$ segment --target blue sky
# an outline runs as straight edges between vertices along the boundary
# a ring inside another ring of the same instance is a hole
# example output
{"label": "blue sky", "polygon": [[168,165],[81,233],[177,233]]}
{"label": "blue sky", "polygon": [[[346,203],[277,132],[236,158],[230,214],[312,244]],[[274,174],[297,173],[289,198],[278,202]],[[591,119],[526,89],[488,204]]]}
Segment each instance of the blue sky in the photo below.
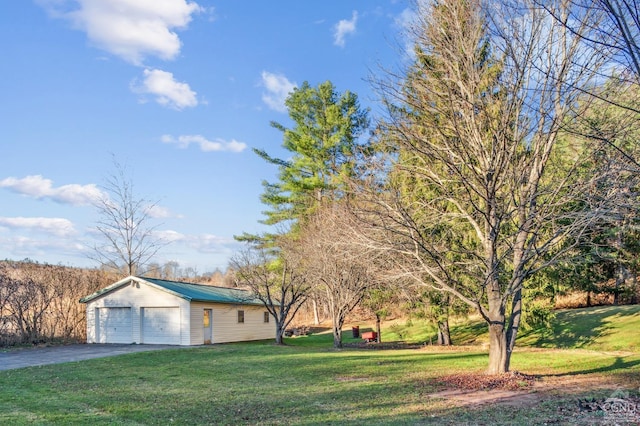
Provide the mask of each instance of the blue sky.
{"label": "blue sky", "polygon": [[398,46],[408,2],[373,0],[278,1],[94,0],[17,0],[0,2],[0,35],[3,56],[0,65],[0,119],[2,133],[0,179],[0,259],[25,259],[76,266],[98,266],[87,257],[87,249],[94,245],[97,215],[91,203],[99,194],[107,176],[114,172],[113,158],[129,169],[137,197],[160,201],[154,214],[159,233],[172,242],[157,255],[157,262],[177,261],[181,267],[195,267],[199,273],[226,268],[230,256],[240,248],[233,235],[267,230],[259,223],[264,207],[259,200],[262,180],[274,181],[277,171],[250,150],[260,148],[275,156],[283,156],[281,133],[269,126],[271,121],[290,125],[283,102],[289,90],[307,80],[313,86],[330,79],[339,91],[356,91],[363,107],[378,108],[368,77],[401,62]]}

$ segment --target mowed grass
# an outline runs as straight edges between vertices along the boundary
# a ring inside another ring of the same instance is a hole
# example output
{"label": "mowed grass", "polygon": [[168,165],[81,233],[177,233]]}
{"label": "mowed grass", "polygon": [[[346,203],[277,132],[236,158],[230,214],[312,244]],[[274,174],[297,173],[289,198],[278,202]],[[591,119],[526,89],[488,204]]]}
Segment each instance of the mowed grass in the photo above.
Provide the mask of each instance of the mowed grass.
{"label": "mowed grass", "polygon": [[550,348],[579,348],[604,351],[633,351],[640,352],[640,305],[630,305],[626,306],[606,306],[558,311],[550,329],[538,328],[521,333],[518,343],[522,345]]}
{"label": "mowed grass", "polygon": [[[640,352],[607,352],[579,349],[557,349],[521,348],[513,356],[512,369],[537,376],[542,380],[564,378],[572,380],[592,379],[603,388],[595,390],[587,386],[564,388],[540,401],[535,407],[523,406],[492,405],[477,407],[460,407],[445,398],[433,398],[433,393],[446,389],[439,379],[450,374],[482,372],[486,368],[487,354],[481,347],[439,348],[428,345],[418,349],[380,350],[350,348],[334,351],[330,333],[287,339],[288,346],[277,346],[268,341],[148,352],[64,364],[5,371],[0,371],[0,424],[230,424],[312,425],[317,424],[389,424],[393,425],[434,424],[540,424],[561,422],[563,409],[573,407],[577,398],[606,397],[619,388],[637,394],[640,383]],[[349,330],[345,330],[345,343],[354,343]]]}
{"label": "mowed grass", "polygon": [[[518,347],[585,349],[603,351],[631,351],[640,352],[640,305],[628,305],[624,306],[603,306],[579,309],[568,309],[556,311],[550,328],[542,326],[531,329],[520,329],[517,342]],[[408,343],[431,344],[436,343],[436,329],[432,324],[418,320],[391,324],[383,334],[383,339],[390,341],[400,340]],[[462,346],[473,345],[486,346],[489,340],[486,323],[476,314],[464,319],[452,319],[450,322],[453,344]]]}

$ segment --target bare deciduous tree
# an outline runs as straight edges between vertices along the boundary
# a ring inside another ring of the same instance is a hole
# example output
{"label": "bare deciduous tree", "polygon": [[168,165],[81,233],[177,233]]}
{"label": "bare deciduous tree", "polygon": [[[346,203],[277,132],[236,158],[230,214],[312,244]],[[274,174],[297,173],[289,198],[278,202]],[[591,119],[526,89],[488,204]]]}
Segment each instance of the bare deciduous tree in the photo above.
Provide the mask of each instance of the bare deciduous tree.
{"label": "bare deciduous tree", "polygon": [[563,11],[555,7],[553,2],[537,0],[537,4],[544,9],[559,23],[567,27],[575,36],[579,37],[587,44],[598,50],[609,50],[611,60],[623,66],[621,72],[628,70],[635,76],[636,82],[640,82],[640,5],[634,0],[570,0],[564,3],[566,7]]}
{"label": "bare deciduous tree", "polygon": [[279,245],[283,248],[277,256],[265,248],[252,247],[240,252],[233,257],[230,263],[235,273],[236,280],[240,286],[248,286],[256,298],[260,300],[276,323],[276,333],[275,340],[277,344],[283,344],[283,336],[286,329],[303,303],[307,300],[309,292],[309,286],[307,278],[302,274],[300,266],[301,258],[294,250],[288,249],[288,244],[281,241]]}
{"label": "bare deciduous tree", "polygon": [[[388,158],[390,181],[387,188],[374,187],[368,205],[362,201],[359,207],[362,223],[359,244],[367,249],[389,254],[395,262],[394,273],[454,296],[478,310],[489,328],[490,342],[488,374],[508,372],[521,318],[523,283],[536,272],[556,261],[565,249],[571,247],[607,208],[607,194],[592,195],[600,177],[577,173],[586,151],[569,153],[567,157],[555,155],[565,125],[586,106],[580,96],[596,82],[597,73],[606,58],[584,48],[581,39],[528,0],[485,2],[478,0],[449,0],[419,5],[418,18],[413,32],[417,55],[416,63],[398,86],[382,85],[390,116],[382,128],[383,137],[393,155]],[[548,2],[560,17],[565,15],[565,2]]]}
{"label": "bare deciduous tree", "polygon": [[57,296],[57,289],[45,281],[37,279],[33,269],[23,270],[12,270],[9,274],[4,274],[5,283],[8,284],[12,296],[8,301],[8,306],[15,326],[15,330],[19,336],[21,342],[36,343],[46,338],[44,325],[47,318],[49,308],[54,300]]}
{"label": "bare deciduous tree", "polygon": [[99,216],[96,227],[103,240],[103,244],[95,245],[92,258],[97,261],[103,266],[130,275],[136,275],[149,262],[166,243],[154,233],[158,226],[151,223],[153,210],[159,203],[136,197],[132,180],[128,174],[125,167],[114,161],[116,171],[109,176],[105,184],[102,188],[103,194],[99,200],[95,202],[95,208]]}
{"label": "bare deciduous tree", "polygon": [[375,259],[366,257],[367,253],[352,244],[352,230],[357,227],[352,216],[347,211],[342,202],[328,203],[308,219],[302,229],[297,242],[299,249],[304,256],[304,272],[313,283],[314,292],[326,305],[332,320],[334,347],[338,348],[342,347],[342,330],[346,317],[362,300],[367,290],[375,284]]}

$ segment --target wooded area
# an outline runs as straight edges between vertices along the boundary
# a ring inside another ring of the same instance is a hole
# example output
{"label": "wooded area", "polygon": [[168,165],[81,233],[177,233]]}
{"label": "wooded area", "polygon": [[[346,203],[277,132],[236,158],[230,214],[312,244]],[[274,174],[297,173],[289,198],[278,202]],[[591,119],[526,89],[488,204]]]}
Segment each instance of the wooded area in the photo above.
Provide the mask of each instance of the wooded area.
{"label": "wooded area", "polygon": [[93,269],[88,270],[23,261],[0,261],[0,346],[22,344],[85,342],[86,336],[86,315],[85,306],[79,303],[79,299],[98,290],[114,282],[115,275],[104,271]]}
{"label": "wooded area", "polygon": [[[278,234],[287,236],[304,253],[301,268],[307,275],[313,300],[323,300],[333,314],[334,346],[339,347],[344,315],[365,300],[371,302],[381,289],[405,297],[409,306],[425,306],[438,325],[440,342],[448,343],[448,315],[476,311],[485,320],[490,333],[489,374],[508,372],[519,329],[551,315],[556,295],[573,290],[611,294],[614,302],[637,301],[637,277],[638,142],[639,132],[637,58],[638,11],[613,2],[598,2],[595,8],[581,2],[447,0],[416,3],[415,15],[407,33],[414,50],[399,69],[374,79],[386,113],[377,120],[370,139],[364,138],[369,121],[352,93],[339,94],[329,81],[314,88],[307,83],[294,90],[286,102],[294,127],[275,126],[283,132],[283,147],[292,153],[288,159],[275,159],[259,149],[256,153],[279,168],[279,182],[265,184],[266,224],[275,226],[277,233],[240,238],[272,253],[269,261],[275,275],[279,266]],[[376,317],[385,310],[375,306]]]}

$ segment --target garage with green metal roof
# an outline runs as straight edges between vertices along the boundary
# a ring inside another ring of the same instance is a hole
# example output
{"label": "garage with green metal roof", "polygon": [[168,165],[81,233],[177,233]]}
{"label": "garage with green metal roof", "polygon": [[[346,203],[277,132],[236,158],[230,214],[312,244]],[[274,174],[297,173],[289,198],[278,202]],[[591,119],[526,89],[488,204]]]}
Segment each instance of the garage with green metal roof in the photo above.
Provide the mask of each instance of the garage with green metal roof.
{"label": "garage with green metal roof", "polygon": [[268,339],[275,337],[275,326],[262,302],[254,297],[251,292],[240,289],[130,276],[81,299],[86,305],[87,329],[87,343],[122,343],[196,345]]}

